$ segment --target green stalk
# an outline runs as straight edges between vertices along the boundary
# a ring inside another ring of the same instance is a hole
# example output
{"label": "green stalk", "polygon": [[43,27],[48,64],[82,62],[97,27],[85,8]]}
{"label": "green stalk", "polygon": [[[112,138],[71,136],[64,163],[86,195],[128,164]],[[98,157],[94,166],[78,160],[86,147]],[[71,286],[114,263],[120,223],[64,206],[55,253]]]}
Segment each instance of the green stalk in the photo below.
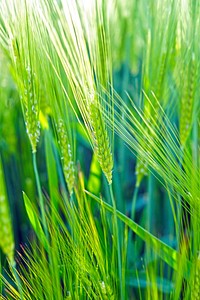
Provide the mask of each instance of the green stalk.
{"label": "green stalk", "polygon": [[135,216],[135,211],[137,198],[139,189],[139,186],[138,185],[136,186],[135,187],[132,200],[131,213],[131,218],[134,222]]}
{"label": "green stalk", "polygon": [[[177,232],[178,233],[177,236],[177,249],[178,251],[180,247],[181,237],[182,232],[181,231],[182,223],[182,219],[181,221],[183,211],[182,206],[181,200],[181,196],[178,192],[177,198],[178,202],[177,203]],[[180,158],[179,165],[180,168],[182,168],[182,164],[184,155],[184,147],[183,150],[182,154]]]}
{"label": "green stalk", "polygon": [[41,188],[39,176],[37,165],[36,158],[36,152],[34,152],[33,155],[33,162],[34,174],[35,174],[37,190],[38,190],[39,202],[41,213],[42,222],[45,233],[45,234],[48,240],[49,235],[48,234],[47,224],[45,216],[45,212],[44,201],[42,194],[42,190]]}
{"label": "green stalk", "polygon": [[[198,146],[198,134],[199,136],[198,127],[198,119],[196,115],[195,114],[193,128],[192,132],[193,142],[193,160],[195,167],[199,166],[199,159],[198,155],[199,151]],[[198,210],[196,215],[195,214],[195,210],[194,213],[192,220],[192,228],[194,233],[197,233],[195,234],[194,235],[193,242],[194,252],[197,253],[199,252],[200,248],[199,244],[200,238],[200,232],[199,228],[200,224],[199,218],[197,216],[199,216],[199,212]],[[197,187],[195,186],[195,188],[199,188]],[[197,208],[199,211],[199,207]],[[193,171],[196,172],[196,171],[197,170]]]}
{"label": "green stalk", "polygon": [[114,231],[114,235],[116,238],[117,251],[118,267],[118,272],[120,288],[120,298],[121,300],[125,299],[123,288],[122,268],[121,257],[121,251],[119,237],[118,222],[117,217],[117,213],[116,205],[114,197],[112,185],[109,185],[110,190],[110,194],[113,208],[114,210],[114,215],[113,213],[114,218],[114,222],[113,227]]}
{"label": "green stalk", "polygon": [[[155,182],[155,180],[154,175],[150,172],[149,171],[148,180],[148,194],[147,213],[147,229],[149,233],[154,234],[155,234],[155,226],[154,228],[155,221],[154,223],[156,212],[156,208],[154,196]],[[146,244],[146,251],[147,259],[151,259],[153,253],[150,248],[149,250],[148,244]]]}
{"label": "green stalk", "polygon": [[[130,59],[129,56],[130,42],[128,38],[127,37],[126,46],[126,58],[123,66],[122,87],[122,97],[125,102],[126,103],[127,103],[127,99],[126,90],[128,89],[129,77],[129,63]],[[126,171],[125,173],[126,167],[126,152],[127,150],[123,140],[120,139],[119,144],[119,157],[120,165],[119,163],[120,168],[120,172],[121,180],[123,180],[123,177],[126,176]],[[121,198],[120,200],[120,207],[122,207],[122,212],[125,213],[125,201],[121,201]],[[125,119],[125,114],[123,110],[122,111],[122,116],[121,114],[122,120]]]}
{"label": "green stalk", "polygon": [[48,180],[50,196],[51,202],[50,200],[52,217],[55,222],[55,213],[58,209],[58,201],[59,203],[58,196],[58,182],[57,169],[56,162],[54,158],[54,155],[52,145],[52,137],[50,131],[51,130],[45,130],[45,148],[46,164],[47,168]]}
{"label": "green stalk", "polygon": [[123,234],[124,236],[123,244],[122,255],[122,290],[124,291],[124,295],[125,299],[127,299],[126,282],[126,273],[127,267],[126,269],[127,263],[127,259],[128,243],[128,235],[129,233],[128,226],[126,226],[125,225]]}
{"label": "green stalk", "polygon": [[[139,185],[136,185],[134,191],[132,200],[131,213],[131,220],[135,221],[134,220],[135,218],[135,212],[136,202],[138,194],[139,189]],[[137,249],[134,249],[134,245],[131,243],[131,239],[133,234],[131,230],[129,230],[128,239],[128,261],[131,262],[133,262],[129,259],[133,258],[133,257],[132,253],[134,253],[135,256],[135,250]]]}
{"label": "green stalk", "polygon": [[[3,287],[3,283],[2,276],[0,276],[0,294],[2,294]],[[0,255],[0,274],[3,274],[2,271],[1,256],[1,253]]]}
{"label": "green stalk", "polygon": [[155,183],[154,182],[155,180],[153,175],[149,171],[148,186],[148,198],[147,213],[148,217],[147,218],[148,223],[147,228],[150,233],[154,233],[154,224],[153,220],[155,219],[155,206],[154,191],[154,187]]}

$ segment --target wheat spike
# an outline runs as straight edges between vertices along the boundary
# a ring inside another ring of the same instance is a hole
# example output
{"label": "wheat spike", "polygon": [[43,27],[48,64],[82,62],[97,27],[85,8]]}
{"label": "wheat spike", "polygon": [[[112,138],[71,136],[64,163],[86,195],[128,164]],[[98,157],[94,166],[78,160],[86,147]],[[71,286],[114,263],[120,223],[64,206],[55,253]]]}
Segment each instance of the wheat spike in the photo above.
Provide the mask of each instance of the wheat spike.
{"label": "wheat spike", "polygon": [[184,146],[186,142],[191,129],[192,114],[193,112],[194,102],[196,83],[196,74],[195,57],[193,53],[192,58],[190,64],[186,73],[186,79],[187,81],[189,77],[190,78],[189,82],[185,82],[185,87],[181,101],[181,107],[180,126],[180,137],[181,145]]}
{"label": "wheat spike", "polygon": [[98,106],[93,103],[91,103],[90,108],[90,116],[91,124],[93,132],[93,136],[95,149],[96,154],[101,167],[107,179],[109,184],[113,183],[112,182],[112,176],[113,162],[111,150],[110,148],[108,135],[102,115],[98,107]]}
{"label": "wheat spike", "polygon": [[148,175],[148,166],[145,160],[138,157],[136,165],[136,171],[135,173],[137,177],[136,184],[137,188],[139,186],[143,178],[143,177]]}
{"label": "wheat spike", "polygon": [[36,92],[34,81],[34,77],[33,73],[30,68],[29,66],[27,69],[27,82],[24,83],[24,95],[21,97],[22,101],[22,105],[24,108],[24,113],[26,129],[32,148],[32,152],[36,152],[37,142],[38,144],[40,133],[39,110],[39,102],[37,97]]}
{"label": "wheat spike", "polygon": [[12,225],[9,207],[6,190],[4,176],[2,164],[1,160],[1,156],[0,159],[0,246],[2,250],[8,258],[11,264],[15,263],[14,262],[14,241]]}
{"label": "wheat spike", "polygon": [[200,254],[198,258],[197,258],[195,274],[194,273],[194,278],[191,291],[191,299],[194,300],[199,300],[200,298]]}
{"label": "wheat spike", "polygon": [[[39,140],[40,134],[40,123],[39,118],[40,104],[39,85],[29,57],[24,57],[21,55],[17,45],[19,44],[16,40],[12,40],[11,44],[12,52],[12,59],[13,63],[12,68],[12,74],[15,81],[17,85],[19,91],[21,103],[25,121],[26,129],[31,145],[33,153],[36,152],[37,144]],[[20,49],[22,52],[24,45],[22,44]],[[26,61],[30,61],[27,65]]]}
{"label": "wheat spike", "polygon": [[73,158],[72,153],[72,147],[70,142],[66,131],[65,128],[63,120],[60,118],[57,123],[56,126],[58,141],[61,153],[61,159],[63,167],[64,175],[68,188],[70,195],[72,194],[74,186],[75,180],[75,170]]}

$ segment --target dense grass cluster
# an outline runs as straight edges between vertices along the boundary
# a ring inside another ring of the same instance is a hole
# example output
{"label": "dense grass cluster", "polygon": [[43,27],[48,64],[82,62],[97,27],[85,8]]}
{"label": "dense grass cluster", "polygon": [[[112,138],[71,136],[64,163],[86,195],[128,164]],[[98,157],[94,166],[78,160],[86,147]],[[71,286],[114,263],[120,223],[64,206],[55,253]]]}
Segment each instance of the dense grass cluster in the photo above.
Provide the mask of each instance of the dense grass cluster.
{"label": "dense grass cluster", "polygon": [[148,300],[175,299],[200,300],[200,85],[200,50],[199,46],[200,22],[200,0],[38,0],[0,0],[0,229],[0,299],[42,300],[91,299],[118,300],[133,299]]}

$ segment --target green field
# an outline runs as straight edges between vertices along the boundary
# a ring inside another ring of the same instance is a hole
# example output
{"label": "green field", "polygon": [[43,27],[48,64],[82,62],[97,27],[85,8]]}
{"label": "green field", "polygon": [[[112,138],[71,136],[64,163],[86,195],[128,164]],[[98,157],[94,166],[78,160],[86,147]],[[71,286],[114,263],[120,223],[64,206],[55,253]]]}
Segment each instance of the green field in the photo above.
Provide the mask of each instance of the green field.
{"label": "green field", "polygon": [[200,300],[200,45],[200,0],[0,0],[0,299],[43,300],[91,299],[114,300]]}

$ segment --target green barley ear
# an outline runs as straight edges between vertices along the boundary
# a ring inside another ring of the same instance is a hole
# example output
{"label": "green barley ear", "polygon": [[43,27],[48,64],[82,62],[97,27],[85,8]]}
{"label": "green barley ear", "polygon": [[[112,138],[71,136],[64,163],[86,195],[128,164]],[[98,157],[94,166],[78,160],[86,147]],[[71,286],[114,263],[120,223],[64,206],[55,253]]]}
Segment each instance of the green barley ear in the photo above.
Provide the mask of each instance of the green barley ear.
{"label": "green barley ear", "polygon": [[22,46],[21,51],[18,51],[14,42],[13,41],[12,47],[13,45],[13,50],[15,54],[15,65],[13,65],[12,72],[16,81],[20,95],[20,98],[25,121],[26,129],[31,145],[33,153],[36,152],[37,144],[39,140],[40,134],[40,123],[39,119],[40,105],[40,98],[38,81],[37,76],[33,68],[33,64],[32,60],[28,54],[29,57],[23,57],[19,54],[29,50]]}
{"label": "green barley ear", "polygon": [[[148,175],[148,164],[146,159],[139,154],[139,152],[138,152],[136,164],[136,173],[135,171],[136,177],[136,185],[138,188],[140,184],[144,177]],[[154,113],[157,116],[155,113],[156,110],[158,110],[158,105],[155,101],[151,103],[153,103],[155,111],[153,111],[148,98],[145,94],[144,114],[144,119],[147,120],[147,124],[151,119],[151,115]],[[142,126],[145,133],[144,135],[144,139],[144,140],[139,143],[138,147],[141,149],[145,149],[147,147],[144,145],[148,144],[147,138],[145,138],[146,137],[151,137],[152,133],[149,130],[147,126],[148,125],[143,122],[142,121]]]}
{"label": "green barley ear", "polygon": [[24,93],[21,97],[24,114],[26,129],[32,148],[32,153],[36,152],[37,142],[38,144],[40,133],[39,110],[39,103],[38,98],[36,94],[36,91],[33,77],[34,75],[32,70],[28,67],[27,68],[27,81],[25,84],[24,89]]}
{"label": "green barley ear", "polygon": [[108,135],[104,121],[102,115],[98,106],[93,103],[91,103],[90,108],[90,116],[92,129],[94,136],[93,135],[94,143],[94,149],[101,167],[110,185],[112,182],[112,177],[113,161]]}
{"label": "green barley ear", "polygon": [[184,146],[190,133],[191,129],[193,113],[193,111],[195,100],[195,95],[197,71],[197,63],[195,59],[195,55],[196,54],[192,53],[192,57],[190,62],[186,69],[185,73],[184,82],[180,85],[184,84],[183,94],[181,100],[181,104],[180,125],[180,141],[182,146]]}
{"label": "green barley ear", "polygon": [[63,169],[64,175],[68,188],[70,195],[72,194],[74,186],[75,180],[75,168],[73,159],[71,143],[66,130],[64,122],[62,118],[60,118],[56,123],[56,127],[57,137],[61,154],[61,158]]}
{"label": "green barley ear", "polygon": [[194,275],[194,279],[191,287],[191,298],[192,300],[196,300],[200,299],[200,255],[199,255],[196,262],[196,267]]}
{"label": "green barley ear", "polygon": [[8,201],[6,190],[4,175],[2,163],[1,159],[1,155],[0,157],[0,247],[5,254],[8,258],[11,264],[13,265],[14,261],[14,246],[15,248],[14,241],[13,232],[11,219]]}
{"label": "green barley ear", "polygon": [[[72,1],[73,5],[68,2],[61,0],[61,7],[51,2],[49,14],[44,14],[41,9],[39,14],[44,22],[46,28],[51,42],[61,64],[76,104],[67,97],[75,112],[78,108],[87,130],[91,145],[94,149],[100,164],[110,185],[112,181],[112,174],[113,162],[108,135],[101,112],[104,108],[100,98],[102,95],[102,88],[108,85],[112,73],[111,62],[109,56],[109,43],[107,43],[106,25],[101,10],[101,2],[99,3],[100,7],[93,7],[98,4],[95,0],[91,8],[91,15],[85,18],[86,11],[79,9],[78,1]],[[64,76],[60,76],[59,64],[57,64],[51,52],[47,51],[54,69],[62,85],[63,92],[68,95]],[[52,17],[52,12],[57,15],[60,21],[59,26],[56,31]],[[90,27],[94,29],[91,36]],[[99,94],[99,99],[93,96]]]}
{"label": "green barley ear", "polygon": [[138,156],[137,155],[136,172],[135,170],[136,178],[137,178],[136,181],[136,186],[139,187],[141,182],[144,177],[148,175],[148,166],[147,162],[143,159],[142,159]]}
{"label": "green barley ear", "polygon": [[[144,99],[144,117],[146,121],[150,120],[153,115],[159,111],[159,103],[161,103],[163,107],[167,101],[168,90],[166,86],[167,80],[167,74],[170,62],[170,53],[174,50],[174,46],[176,23],[176,11],[173,2],[168,12],[166,9],[166,1],[161,1],[156,4],[158,10],[159,10],[163,17],[162,22],[159,14],[155,16],[150,8],[151,4],[149,3],[147,18],[149,28],[147,31],[145,42],[145,49],[143,61],[142,80],[142,87],[145,93],[150,98],[150,102]],[[144,176],[146,176],[148,172],[148,166],[144,158],[142,158],[138,155],[136,167],[137,182],[136,185],[139,186]],[[146,128],[144,123],[144,129],[147,137],[151,134]],[[139,147],[145,148],[146,141]],[[158,100],[151,96],[153,92]],[[157,41],[152,37],[157,36]],[[151,101],[152,105],[149,105]]]}
{"label": "green barley ear", "polygon": [[100,281],[100,285],[102,293],[104,298],[102,299],[109,300],[114,300],[115,298],[115,296],[113,292],[112,291],[111,287],[108,285],[107,286],[103,280],[101,283]]}
{"label": "green barley ear", "polygon": [[8,5],[7,1],[2,1],[1,11],[3,11],[0,27],[1,35],[5,42],[4,46],[4,51],[8,58],[10,63],[11,72],[19,92],[27,133],[32,147],[32,151],[36,153],[36,149],[40,134],[40,124],[39,119],[40,103],[39,82],[41,82],[38,77],[40,66],[39,55],[40,48],[37,43],[36,37],[34,33],[35,23],[32,11],[31,3],[27,1],[22,2],[15,0],[17,1],[10,1]]}

